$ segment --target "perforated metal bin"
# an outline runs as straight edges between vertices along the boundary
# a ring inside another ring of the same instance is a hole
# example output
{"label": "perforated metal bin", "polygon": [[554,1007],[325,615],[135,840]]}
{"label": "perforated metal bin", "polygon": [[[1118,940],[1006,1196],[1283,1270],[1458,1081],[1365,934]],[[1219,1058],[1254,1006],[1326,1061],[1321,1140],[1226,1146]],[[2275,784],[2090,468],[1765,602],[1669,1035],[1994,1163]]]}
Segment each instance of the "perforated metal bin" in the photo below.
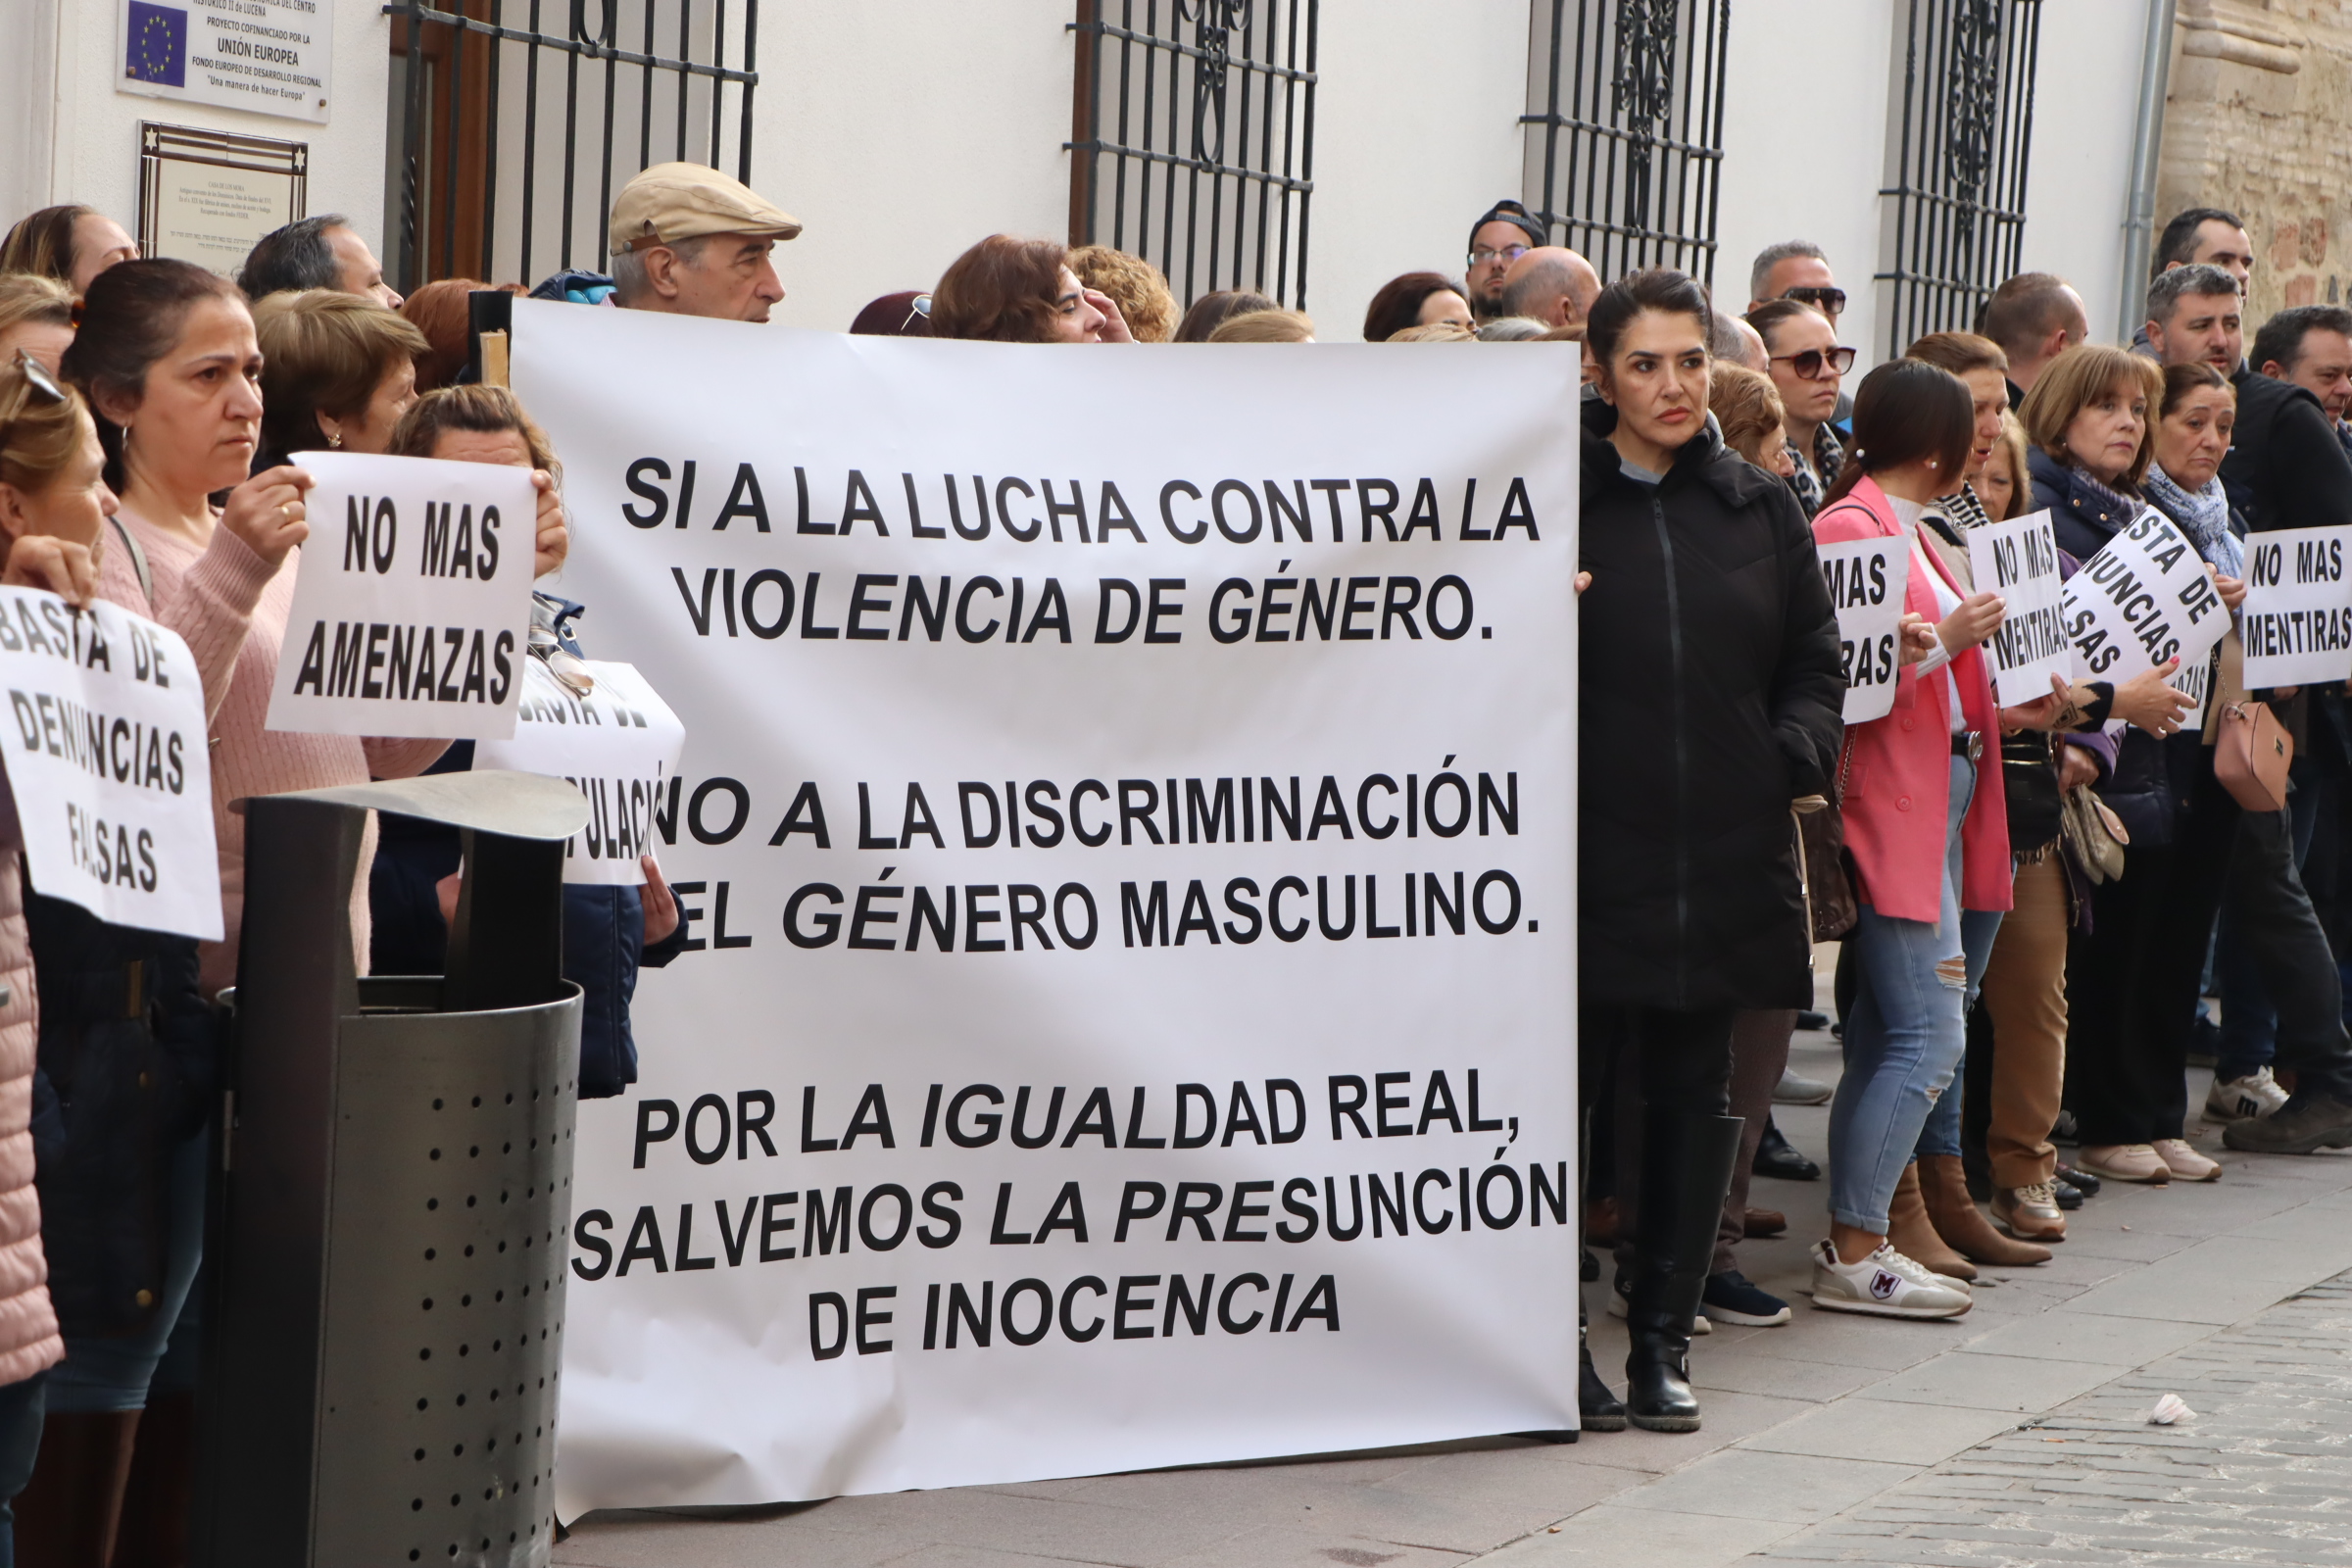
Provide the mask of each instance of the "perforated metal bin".
{"label": "perforated metal bin", "polygon": [[[549,1559],[580,1017],[579,990],[561,978],[561,844],[586,820],[585,804],[568,784],[514,773],[466,773],[247,801],[247,892],[224,1133],[210,1226],[195,1562],[215,1568],[368,1568],[421,1563],[535,1568]],[[358,979],[348,914],[368,807],[449,821],[464,830],[466,868],[445,977]]]}

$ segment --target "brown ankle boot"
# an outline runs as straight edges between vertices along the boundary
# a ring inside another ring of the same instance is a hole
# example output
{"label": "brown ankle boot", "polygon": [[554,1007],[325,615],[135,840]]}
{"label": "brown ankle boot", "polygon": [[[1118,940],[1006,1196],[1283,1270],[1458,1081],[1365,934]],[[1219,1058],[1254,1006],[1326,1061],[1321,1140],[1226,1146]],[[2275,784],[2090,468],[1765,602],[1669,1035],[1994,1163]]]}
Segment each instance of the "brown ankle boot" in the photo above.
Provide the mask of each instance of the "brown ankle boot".
{"label": "brown ankle boot", "polygon": [[121,1412],[54,1412],[47,1415],[33,1477],[14,1502],[17,1560],[27,1568],[107,1568],[115,1550],[122,1506],[141,1411]]}
{"label": "brown ankle boot", "polygon": [[1894,1250],[1935,1273],[1965,1282],[1978,1278],[1974,1266],[1944,1242],[1932,1223],[1924,1201],[1918,1164],[1906,1165],[1889,1208],[1888,1242]]}
{"label": "brown ankle boot", "polygon": [[1923,1199],[1932,1225],[1946,1244],[1976,1263],[2006,1267],[2045,1262],[2053,1255],[2047,1247],[2002,1236],[1980,1211],[1968,1194],[1962,1157],[1954,1155],[1924,1156],[1917,1162]]}

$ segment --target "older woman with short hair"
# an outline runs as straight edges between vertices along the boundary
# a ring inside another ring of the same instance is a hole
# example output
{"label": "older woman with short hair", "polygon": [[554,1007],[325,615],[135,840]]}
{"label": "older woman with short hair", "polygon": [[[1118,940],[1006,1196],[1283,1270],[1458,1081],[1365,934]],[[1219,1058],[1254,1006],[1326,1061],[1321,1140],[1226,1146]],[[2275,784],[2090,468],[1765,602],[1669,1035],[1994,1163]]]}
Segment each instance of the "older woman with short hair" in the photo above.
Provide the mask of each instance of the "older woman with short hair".
{"label": "older woman with short hair", "polygon": [[263,441],[257,466],[267,468],[284,461],[292,452],[324,449],[373,455],[386,452],[392,429],[416,398],[416,366],[431,353],[427,339],[411,321],[365,297],[326,289],[267,295],[251,309],[263,360]]}

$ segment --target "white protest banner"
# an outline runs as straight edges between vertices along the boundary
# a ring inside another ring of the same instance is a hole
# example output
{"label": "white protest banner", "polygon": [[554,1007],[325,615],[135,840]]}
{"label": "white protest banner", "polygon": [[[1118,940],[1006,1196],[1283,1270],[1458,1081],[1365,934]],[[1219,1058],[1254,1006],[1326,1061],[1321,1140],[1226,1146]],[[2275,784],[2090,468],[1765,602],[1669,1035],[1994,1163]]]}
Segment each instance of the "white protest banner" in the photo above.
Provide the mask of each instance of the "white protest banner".
{"label": "white protest banner", "polygon": [[576,538],[564,587],[591,607],[600,648],[630,660],[678,709],[689,742],[661,828],[696,950],[640,982],[633,1012],[644,1076],[629,1098],[581,1105],[568,1264],[559,1513],[618,1504],[747,1503],[1392,1445],[1575,1425],[1575,495],[1576,358],[1359,346],[1074,348],[855,337],[517,301],[514,386],[564,458]]}
{"label": "white protest banner", "polygon": [[318,480],[306,499],[312,533],[304,548],[267,722],[271,730],[374,736],[505,739],[516,723],[533,569],[537,494],[527,469],[500,465],[314,452],[293,459]]}
{"label": "white protest banner", "polygon": [[1843,721],[1851,725],[1884,716],[1892,710],[1901,665],[1897,632],[1904,609],[1911,548],[1903,538],[1886,537],[1816,544],[1816,550],[1838,618],[1847,687],[1843,705]]}
{"label": "white protest banner", "polygon": [[540,659],[525,659],[520,715],[512,740],[477,742],[473,762],[477,768],[517,770],[566,778],[588,799],[592,812],[588,825],[566,845],[564,881],[578,884],[642,885],[645,879],[639,857],[655,853],[655,815],[678,764],[686,734],[675,713],[636,669],[623,662],[584,662],[595,685],[584,697],[567,689]]}
{"label": "white protest banner", "polygon": [[2063,584],[2049,514],[2046,509],[2005,522],[1981,524],[1968,532],[1972,573],[1977,591],[1998,593],[2006,602],[2003,621],[1984,645],[1990,662],[1996,700],[2002,707],[2027,704],[2051,695],[2051,676],[2071,677],[2075,656],[2062,612]]}
{"label": "white protest banner", "polygon": [[38,892],[76,904],[109,922],[218,941],[222,927],[202,685],[193,658],[177,633],[101,600],[78,613],[57,596],[34,589],[0,589],[0,672],[11,719],[0,748],[22,828],[29,880]]}
{"label": "white protest banner", "polygon": [[2239,623],[2244,651],[2244,682],[2250,690],[2342,680],[2352,675],[2352,576],[2346,576],[2346,557],[2352,553],[2352,525],[2256,532],[2245,540],[2247,596],[2240,610]]}
{"label": "white protest banner", "polygon": [[[2061,608],[2067,633],[2077,652],[2077,673],[2086,679],[2124,682],[2178,656],[2182,662],[2169,684],[2188,694],[2201,709],[2210,675],[2206,656],[2230,628],[2230,616],[2195,547],[2171,521],[2152,509],[2142,513],[2066,581]],[[2198,723],[2194,710],[2183,723]]]}

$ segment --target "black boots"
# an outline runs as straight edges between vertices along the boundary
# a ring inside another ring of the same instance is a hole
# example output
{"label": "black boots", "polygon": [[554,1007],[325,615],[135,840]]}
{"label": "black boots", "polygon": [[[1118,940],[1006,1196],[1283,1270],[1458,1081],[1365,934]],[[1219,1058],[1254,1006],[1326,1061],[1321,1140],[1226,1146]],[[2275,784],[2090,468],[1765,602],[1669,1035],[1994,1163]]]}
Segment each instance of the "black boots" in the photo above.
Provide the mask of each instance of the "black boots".
{"label": "black boots", "polygon": [[1692,1319],[1699,1306],[1743,1126],[1743,1118],[1652,1113],[1645,1118],[1636,1252],[1628,1297],[1629,1356],[1626,1409],[1633,1426],[1658,1432],[1688,1432],[1699,1429],[1699,1410],[1688,1379],[1688,1349]]}
{"label": "black boots", "polygon": [[1579,1385],[1580,1423],[1582,1431],[1616,1432],[1624,1430],[1627,1423],[1626,1406],[1618,1400],[1594,1368],[1588,1344],[1586,1310],[1580,1298],[1580,1362]]}

